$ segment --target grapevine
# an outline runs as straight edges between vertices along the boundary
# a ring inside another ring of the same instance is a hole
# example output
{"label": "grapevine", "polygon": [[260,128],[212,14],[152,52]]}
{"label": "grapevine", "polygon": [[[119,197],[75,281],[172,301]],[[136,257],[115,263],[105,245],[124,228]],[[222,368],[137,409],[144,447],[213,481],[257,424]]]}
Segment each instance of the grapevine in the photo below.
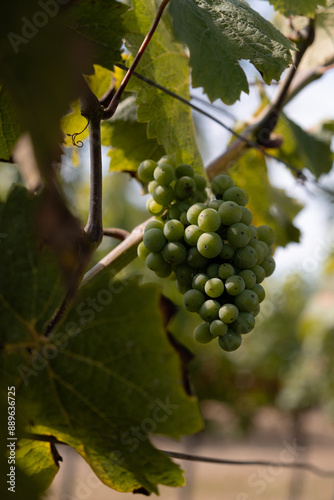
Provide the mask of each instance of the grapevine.
{"label": "grapevine", "polygon": [[267,225],[256,227],[252,224],[252,214],[246,206],[248,202],[248,196],[245,190],[237,187],[231,177],[225,174],[220,174],[214,178],[209,189],[203,176],[196,175],[192,166],[184,164],[177,165],[171,156],[164,156],[157,162],[148,159],[141,163],[138,169],[138,178],[147,185],[151,196],[147,202],[147,210],[157,218],[146,225],[143,241],[138,247],[138,256],[145,261],[148,268],[162,278],[175,276],[179,290],[183,295],[183,302],[186,309],[199,315],[203,322],[194,329],[194,338],[200,343],[207,343],[218,337],[218,344],[224,351],[234,351],[242,344],[242,336],[254,329],[256,317],[260,312],[260,303],[265,299],[265,292],[261,284],[265,278],[274,272],[275,264],[273,257],[275,235],[273,229]]}

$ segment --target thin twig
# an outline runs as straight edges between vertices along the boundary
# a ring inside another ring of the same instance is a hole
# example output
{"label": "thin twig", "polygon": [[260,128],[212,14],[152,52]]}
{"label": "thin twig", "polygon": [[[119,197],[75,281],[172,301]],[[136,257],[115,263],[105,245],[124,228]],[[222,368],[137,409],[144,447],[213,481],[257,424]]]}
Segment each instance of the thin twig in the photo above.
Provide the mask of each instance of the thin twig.
{"label": "thin twig", "polygon": [[104,228],[103,231],[103,235],[111,237],[122,241],[126,239],[130,234],[130,232],[120,228]]}
{"label": "thin twig", "polygon": [[108,107],[104,110],[103,115],[103,119],[108,119],[112,117],[115,112],[120,101],[123,93],[127,85],[147,47],[158,25],[165,8],[168,4],[170,0],[163,0],[158,8],[156,16],[149,30],[132,63],[115,94],[112,99]]}

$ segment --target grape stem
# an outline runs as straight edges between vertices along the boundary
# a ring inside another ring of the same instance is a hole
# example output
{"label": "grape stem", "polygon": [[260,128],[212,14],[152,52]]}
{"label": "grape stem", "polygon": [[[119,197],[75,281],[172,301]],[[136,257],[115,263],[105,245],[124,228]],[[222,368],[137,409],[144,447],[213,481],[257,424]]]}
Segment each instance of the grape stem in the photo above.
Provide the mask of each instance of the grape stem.
{"label": "grape stem", "polygon": [[144,53],[158,25],[164,11],[170,0],[163,0],[158,8],[156,16],[150,28],[131,65],[116,92],[113,96],[107,108],[104,110],[102,118],[105,120],[110,119],[114,114],[120,102],[123,93],[140,60]]}

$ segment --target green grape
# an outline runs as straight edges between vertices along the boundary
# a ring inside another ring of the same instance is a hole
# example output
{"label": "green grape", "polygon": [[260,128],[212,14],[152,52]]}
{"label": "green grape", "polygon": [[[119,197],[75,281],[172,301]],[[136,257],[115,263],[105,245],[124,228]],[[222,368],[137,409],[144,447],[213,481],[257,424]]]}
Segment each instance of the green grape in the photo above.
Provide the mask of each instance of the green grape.
{"label": "green grape", "polygon": [[254,247],[259,243],[257,230],[255,226],[251,225],[250,224],[249,228],[251,236],[249,243],[250,246]]}
{"label": "green grape", "polygon": [[200,228],[196,225],[191,225],[187,226],[184,231],[184,240],[188,245],[192,246],[196,246],[197,244],[198,239],[203,233]]}
{"label": "green grape", "polygon": [[182,239],[184,234],[184,227],[182,223],[176,219],[171,219],[166,222],[164,226],[163,232],[168,241],[178,241]]}
{"label": "green grape", "polygon": [[175,174],[178,179],[185,176],[194,178],[194,170],[190,165],[186,164],[181,164],[176,167]]}
{"label": "green grape", "polygon": [[156,201],[152,198],[149,198],[146,203],[146,207],[149,212],[153,215],[158,216],[162,214],[165,210],[165,207],[155,202]]}
{"label": "green grape", "polygon": [[206,189],[207,185],[206,179],[202,176],[197,174],[194,175],[194,179],[196,186],[197,190],[202,191],[203,191]]}
{"label": "green grape", "polygon": [[163,231],[164,227],[164,222],[160,220],[156,219],[153,219],[148,222],[145,227],[144,232],[146,232],[150,229],[154,228],[158,228],[159,230]]}
{"label": "green grape", "polygon": [[174,168],[176,168],[176,161],[173,156],[169,155],[164,155],[166,156],[161,157],[159,161],[158,160],[158,165],[161,165],[166,163],[173,167]]}
{"label": "green grape", "polygon": [[179,292],[183,295],[191,288],[189,286],[185,284],[177,283],[177,288]]}
{"label": "green grape", "polygon": [[195,182],[192,177],[187,176],[183,176],[177,180],[174,187],[174,191],[177,198],[181,200],[185,200],[185,199],[193,197],[196,191],[196,186]]}
{"label": "green grape", "polygon": [[259,300],[257,294],[251,290],[247,289],[246,288],[241,294],[236,296],[235,301],[235,305],[239,310],[240,311],[247,312],[251,313],[259,304]]}
{"label": "green grape", "polygon": [[198,217],[198,225],[203,232],[213,232],[217,231],[221,224],[221,219],[219,213],[215,210],[211,208],[207,208],[200,212],[200,213]]}
{"label": "green grape", "polygon": [[266,257],[262,263],[261,265],[265,272],[265,274],[267,277],[271,275],[274,271],[276,266],[275,261],[272,257]]}
{"label": "green grape", "polygon": [[207,233],[203,233],[199,238],[197,244],[197,248],[201,255],[207,258],[214,258],[218,256],[222,250],[223,246],[223,242],[219,235],[213,232],[209,232]]}
{"label": "green grape", "polygon": [[162,252],[162,256],[166,262],[170,263],[171,264],[179,264],[185,261],[185,260],[187,256],[187,251],[185,247],[182,243],[178,242],[169,242],[163,247]]}
{"label": "green grape", "polygon": [[241,335],[234,331],[229,328],[227,333],[225,335],[221,336],[218,337],[218,343],[219,345],[224,351],[231,352],[239,348],[242,342],[242,340]]}
{"label": "green grape", "polygon": [[169,205],[174,199],[174,191],[172,187],[168,185],[158,185],[153,191],[152,196],[156,203],[160,204],[161,205]]}
{"label": "green grape", "polygon": [[234,254],[234,249],[231,245],[224,243],[221,251],[220,256],[223,260],[230,260],[233,258]]}
{"label": "green grape", "polygon": [[263,301],[265,298],[265,291],[263,287],[259,284],[255,284],[251,291],[253,291],[257,294],[259,299],[259,303],[263,302]]}
{"label": "green grape", "polygon": [[189,265],[185,263],[180,263],[182,264],[177,265],[175,269],[175,275],[177,280],[179,284],[184,285],[190,288],[193,280],[194,271]]}
{"label": "green grape", "polygon": [[212,208],[216,210],[217,211],[218,211],[220,206],[221,206],[222,203],[225,203],[221,200],[215,199],[213,200],[211,200],[208,204],[208,208]]}
{"label": "green grape", "polygon": [[195,203],[205,203],[207,200],[207,195],[206,191],[200,191],[197,189],[195,193],[192,197],[192,202]]}
{"label": "green grape", "polygon": [[259,314],[260,310],[260,305],[258,305],[252,312],[251,314],[255,317],[254,318]]}
{"label": "green grape", "polygon": [[197,248],[198,247],[191,247],[188,251],[187,258],[187,262],[191,267],[195,269],[199,269],[206,266],[208,261],[207,262],[207,258],[200,254],[200,253]]}
{"label": "green grape", "polygon": [[212,263],[207,267],[206,272],[210,279],[211,278],[217,278],[218,276],[219,271],[219,267],[220,267],[218,263]]}
{"label": "green grape", "polygon": [[160,252],[165,245],[167,241],[163,233],[160,229],[156,228],[154,228],[147,230],[144,234],[143,238],[143,242],[146,248],[151,252],[157,253]]}
{"label": "green grape", "polygon": [[228,176],[224,174],[222,174],[217,176],[212,180],[211,187],[212,193],[218,197],[224,195],[225,191],[230,188],[234,187],[234,183],[232,179]]}
{"label": "green grape", "polygon": [[251,268],[252,272],[255,274],[256,278],[256,283],[260,283],[265,279],[266,275],[265,271],[263,267],[258,265],[255,265],[255,266]]}
{"label": "green grape", "polygon": [[266,255],[265,251],[262,245],[256,244],[254,247],[254,248],[256,252],[258,257],[257,261],[257,265],[261,265]]}
{"label": "green grape", "polygon": [[210,330],[209,323],[203,322],[195,328],[193,334],[196,341],[200,343],[208,343],[212,341],[213,340],[213,336],[211,335]]}
{"label": "green grape", "polygon": [[140,242],[137,248],[137,254],[140,259],[144,261],[146,261],[146,259],[150,252],[145,246],[143,242]]}
{"label": "green grape", "polygon": [[154,180],[148,183],[148,192],[152,195],[153,192],[156,187],[159,186],[158,182]]}
{"label": "green grape", "polygon": [[205,209],[206,209],[206,205],[203,203],[196,203],[189,207],[189,208],[187,212],[187,218],[189,223],[193,225],[198,225],[198,217],[201,212]]}
{"label": "green grape", "polygon": [[251,289],[255,286],[256,282],[256,276],[253,271],[252,271],[249,269],[245,269],[239,272],[239,276],[244,280],[246,289]]}
{"label": "green grape", "polygon": [[254,316],[250,313],[246,312],[240,312],[237,319],[236,320],[233,324],[232,326],[234,331],[239,334],[246,334],[250,332],[254,328],[255,324],[255,320]]}
{"label": "green grape", "polygon": [[211,299],[204,301],[199,311],[199,314],[203,321],[207,321],[210,322],[216,319],[218,319],[218,314],[220,307],[220,305],[218,301]]}
{"label": "green grape", "polygon": [[275,240],[275,235],[274,231],[270,226],[266,225],[262,225],[262,226],[257,227],[258,237],[259,235],[259,240],[261,240],[265,242],[269,246],[273,244]]}
{"label": "green grape", "polygon": [[175,178],[175,172],[172,166],[168,164],[163,163],[163,164],[157,166],[154,171],[154,178],[159,184],[160,185],[169,185]]}
{"label": "green grape", "polygon": [[186,214],[188,212],[184,211],[180,216],[180,221],[184,226],[188,226],[189,223],[188,222]]}
{"label": "green grape", "polygon": [[218,337],[223,335],[227,333],[228,329],[228,326],[220,320],[219,319],[212,321],[210,324],[210,331],[213,337]]}
{"label": "green grape", "polygon": [[192,280],[192,288],[204,293],[205,291],[205,285],[209,278],[205,273],[199,273],[195,275]]}
{"label": "green grape", "polygon": [[233,262],[239,269],[246,269],[253,268],[256,264],[258,257],[256,252],[254,248],[248,245],[243,248],[241,248],[237,249],[234,255]]}
{"label": "green grape", "polygon": [[189,204],[188,204],[184,202],[175,202],[177,203],[173,203],[170,207],[168,213],[170,219],[176,219],[180,220],[181,215],[186,211],[189,209]]}
{"label": "green grape", "polygon": [[223,294],[224,290],[224,285],[223,281],[218,278],[211,278],[206,282],[205,287],[205,292],[209,297],[214,298],[220,297]]}
{"label": "green grape", "polygon": [[227,324],[229,324],[235,322],[238,317],[239,313],[238,309],[234,304],[226,303],[219,309],[219,316],[220,320]]}
{"label": "green grape", "polygon": [[234,269],[232,265],[227,263],[220,264],[218,274],[221,279],[225,279],[225,280],[231,276],[234,275]]}
{"label": "green grape", "polygon": [[246,246],[250,240],[250,232],[249,227],[242,223],[235,223],[230,226],[227,231],[227,238],[229,242],[233,247],[237,248],[241,248]]}
{"label": "green grape", "polygon": [[225,225],[231,225],[237,223],[241,220],[242,215],[242,211],[240,206],[236,203],[232,201],[224,201],[220,206],[218,210],[218,212],[221,218],[221,222]]}
{"label": "green grape", "polygon": [[240,222],[243,223],[248,226],[251,224],[253,218],[252,214],[249,209],[243,206],[241,206],[242,216]]}
{"label": "green grape", "polygon": [[171,275],[172,271],[172,267],[170,264],[166,263],[165,262],[166,266],[164,268],[157,271],[155,271],[155,273],[158,277],[163,278],[167,278]]}
{"label": "green grape", "polygon": [[236,296],[243,292],[245,288],[245,283],[242,278],[238,275],[233,275],[226,279],[225,285],[226,291],[227,291],[229,295]]}
{"label": "green grape", "polygon": [[161,255],[161,253],[156,253],[152,252],[147,256],[146,261],[146,266],[151,270],[157,272],[161,272],[163,273],[168,272],[167,276],[169,276],[172,270],[170,265],[166,262],[164,260]]}
{"label": "green grape", "polygon": [[184,294],[183,299],[183,303],[186,309],[191,312],[198,312],[201,307],[205,301],[205,295],[199,291],[194,289],[190,289]]}
{"label": "green grape", "polygon": [[[275,249],[274,245],[270,245],[268,248],[268,252],[266,256],[269,257],[269,256],[272,257],[274,255]],[[260,242],[263,243],[265,242]]]}
{"label": "green grape", "polygon": [[264,255],[265,257],[269,256],[270,251],[269,248],[269,247],[264,241],[258,240],[257,243],[258,246],[262,247],[263,251],[264,251]]}
{"label": "green grape", "polygon": [[157,163],[153,160],[148,159],[144,161],[139,165],[138,170],[138,176],[141,181],[145,182],[149,182],[153,180],[154,176],[154,171],[157,165]]}
{"label": "green grape", "polygon": [[248,196],[246,192],[246,191],[241,188],[235,187],[231,187],[224,192],[223,199],[225,201],[233,201],[239,205],[244,206],[247,204],[248,200]]}

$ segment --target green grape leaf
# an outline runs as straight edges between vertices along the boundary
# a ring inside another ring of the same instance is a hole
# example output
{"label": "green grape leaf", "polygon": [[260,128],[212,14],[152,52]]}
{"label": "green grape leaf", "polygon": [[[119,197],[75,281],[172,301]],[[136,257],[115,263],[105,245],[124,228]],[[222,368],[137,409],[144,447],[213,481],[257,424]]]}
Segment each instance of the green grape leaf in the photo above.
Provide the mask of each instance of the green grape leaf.
{"label": "green grape leaf", "polygon": [[254,149],[245,154],[229,172],[236,184],[247,191],[249,195],[249,202],[247,206],[253,215],[253,224],[257,226],[264,224],[272,226],[276,234],[276,245],[285,247],[289,242],[299,242],[300,232],[293,224],[293,220],[302,207],[297,201],[287,196],[283,190],[273,187],[270,183],[268,177],[266,164],[262,154]]}
{"label": "green grape leaf", "polygon": [[327,0],[268,0],[272,4],[276,11],[278,11],[286,17],[299,15],[313,17],[317,10],[318,6],[326,6]]}
{"label": "green grape leaf", "polygon": [[246,75],[238,62],[242,59],[249,60],[261,74],[265,82],[269,84],[273,79],[278,80],[282,72],[292,62],[290,50],[294,48],[290,41],[286,38],[269,22],[264,19],[243,0],[172,0],[169,9],[173,19],[173,28],[175,35],[179,40],[188,45],[190,52],[190,62],[192,69],[192,86],[197,87],[203,87],[211,101],[220,98],[227,104],[231,104],[239,98],[242,91],[249,93],[249,89]]}
{"label": "green grape leaf", "polygon": [[17,118],[14,112],[10,97],[8,93],[5,88],[0,85],[0,156],[1,160],[9,160],[12,153],[13,147],[21,134],[23,130],[20,123]]}
{"label": "green grape leaf", "polygon": [[135,103],[135,97],[131,96],[121,102],[115,114],[110,120],[102,122],[101,133],[102,144],[111,147],[108,153],[110,159],[110,171],[121,170],[136,171],[140,163],[147,158],[157,160],[162,157],[165,153],[164,149],[159,145],[155,139],[148,139],[146,133],[147,125],[137,122],[137,107]]}
{"label": "green grape leaf", "polygon": [[[0,285],[0,314],[2,319],[0,367],[2,379],[7,386],[16,386],[16,402],[30,433],[52,435],[76,449],[81,454],[104,483],[120,491],[132,491],[142,488],[150,492],[158,492],[157,484],[180,486],[184,481],[180,468],[151,444],[148,434],[163,434],[175,438],[196,432],[203,426],[196,399],[186,393],[182,383],[181,360],[167,338],[160,309],[160,289],[155,285],[140,285],[137,276],[110,282],[110,271],[106,270],[93,281],[83,287],[76,301],[57,331],[49,339],[42,335],[45,325],[60,302],[60,274],[50,254],[38,239],[34,230],[34,218],[39,209],[38,198],[28,194],[24,188],[16,187],[10,194],[6,203],[0,206],[0,232],[6,236],[0,245],[0,261],[3,267]],[[42,449],[26,441],[21,458],[21,467],[29,469],[41,487],[47,485],[56,470]],[[32,456],[38,462],[32,467]]]}
{"label": "green grape leaf", "polygon": [[283,113],[279,120],[275,131],[283,136],[284,141],[278,152],[279,157],[291,163],[300,169],[307,168],[317,178],[322,174],[328,173],[332,166],[333,159],[331,151],[331,139],[324,140],[319,136],[307,132],[294,122],[286,117]]}
{"label": "green grape leaf", "polygon": [[[158,142],[163,146],[167,154],[175,155],[178,163],[190,163],[198,174],[206,175],[196,142],[194,125],[189,107],[161,91],[133,77],[127,89],[138,93],[136,102],[138,106],[138,121],[142,123],[148,123],[147,134],[149,139],[157,138]],[[169,89],[189,101],[189,70],[187,57],[181,46],[173,41],[168,16],[164,15],[137,68],[138,73]],[[124,17],[127,28],[129,32],[126,36],[126,45],[133,55],[137,52],[156,14],[156,5],[154,0],[143,2],[139,0],[133,0],[133,8],[126,13]]]}

